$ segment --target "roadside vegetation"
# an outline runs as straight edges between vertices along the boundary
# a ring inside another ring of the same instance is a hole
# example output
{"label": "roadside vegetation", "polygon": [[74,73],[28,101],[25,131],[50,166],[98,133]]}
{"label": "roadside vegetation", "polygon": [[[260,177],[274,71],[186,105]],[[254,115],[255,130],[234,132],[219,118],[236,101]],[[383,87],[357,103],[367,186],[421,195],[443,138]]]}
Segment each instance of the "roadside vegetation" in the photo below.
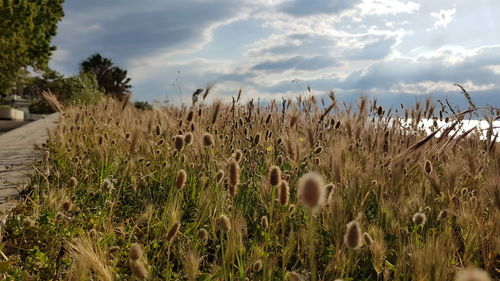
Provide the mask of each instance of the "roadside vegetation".
{"label": "roadside vegetation", "polygon": [[[435,108],[430,101],[402,111],[409,125],[400,125],[395,110],[381,108],[375,102],[363,98],[355,108],[337,103],[332,92],[328,101],[302,97],[261,105],[255,102],[240,103],[238,98],[231,104],[216,102],[210,105],[201,102],[190,108],[168,107],[152,110],[140,110],[123,101],[106,98],[94,105],[62,108],[60,123],[47,144],[41,148],[44,158],[35,164],[36,172],[21,201],[3,227],[1,274],[5,280],[411,280],[498,280],[500,247],[500,150],[491,133],[485,138],[476,130],[454,133],[461,120],[477,113],[488,114],[491,119],[500,113],[477,108],[454,114],[447,107]],[[448,121],[443,128],[433,127],[430,137],[418,124],[424,118],[434,118]]]}

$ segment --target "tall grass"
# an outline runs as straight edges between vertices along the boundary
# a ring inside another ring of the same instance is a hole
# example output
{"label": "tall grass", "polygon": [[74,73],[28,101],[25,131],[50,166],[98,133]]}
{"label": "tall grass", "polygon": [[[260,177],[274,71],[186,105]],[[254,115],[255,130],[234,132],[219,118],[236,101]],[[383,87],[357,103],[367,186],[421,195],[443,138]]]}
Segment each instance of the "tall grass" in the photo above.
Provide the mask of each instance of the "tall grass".
{"label": "tall grass", "polygon": [[5,225],[2,249],[9,259],[0,270],[5,277],[29,280],[203,280],[453,280],[475,270],[488,281],[480,267],[494,279],[499,278],[498,261],[500,246],[500,150],[497,143],[481,139],[479,131],[471,131],[464,136],[442,127],[440,137],[428,137],[418,123],[421,118],[447,118],[449,127],[472,112],[454,115],[446,113],[446,108],[437,113],[431,103],[406,110],[406,118],[412,124],[403,127],[391,110],[380,107],[373,101],[361,99],[357,108],[338,105],[331,94],[331,104],[322,109],[314,98],[301,98],[260,106],[254,103],[228,105],[218,102],[212,106],[200,104],[188,109],[170,107],[152,111],[140,111],[110,99],[96,106],[64,108],[58,127],[45,147],[47,157],[36,164],[37,173],[25,193],[25,198]]}

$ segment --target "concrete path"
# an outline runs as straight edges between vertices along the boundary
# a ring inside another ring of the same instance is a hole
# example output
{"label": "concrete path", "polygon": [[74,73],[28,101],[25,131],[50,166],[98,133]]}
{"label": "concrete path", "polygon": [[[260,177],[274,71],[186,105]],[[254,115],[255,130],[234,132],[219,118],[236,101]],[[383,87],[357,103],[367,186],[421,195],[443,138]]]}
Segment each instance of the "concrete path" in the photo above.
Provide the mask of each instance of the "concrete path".
{"label": "concrete path", "polygon": [[[5,213],[15,205],[15,202],[9,201],[10,198],[15,198],[19,192],[18,188],[28,183],[32,169],[33,160],[41,156],[41,152],[34,149],[34,145],[40,145],[46,141],[48,137],[48,131],[56,125],[59,117],[58,113],[48,115],[44,118],[27,124],[23,126],[0,135],[0,214]],[[0,225],[3,218],[0,215]]]}

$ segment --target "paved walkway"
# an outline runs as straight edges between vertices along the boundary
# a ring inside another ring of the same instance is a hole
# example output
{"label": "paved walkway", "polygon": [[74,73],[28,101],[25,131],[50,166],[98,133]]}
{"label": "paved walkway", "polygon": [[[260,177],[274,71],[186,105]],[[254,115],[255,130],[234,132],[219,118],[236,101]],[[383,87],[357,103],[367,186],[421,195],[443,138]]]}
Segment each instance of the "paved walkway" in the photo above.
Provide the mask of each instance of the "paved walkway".
{"label": "paved walkway", "polygon": [[[33,160],[41,156],[41,152],[34,149],[34,145],[39,145],[45,142],[48,137],[48,130],[54,127],[59,117],[58,113],[54,113],[45,118],[27,124],[23,126],[0,135],[0,215],[9,210],[16,204],[8,200],[17,196],[19,192],[18,188],[28,183],[32,169]],[[0,221],[3,219],[0,217]]]}

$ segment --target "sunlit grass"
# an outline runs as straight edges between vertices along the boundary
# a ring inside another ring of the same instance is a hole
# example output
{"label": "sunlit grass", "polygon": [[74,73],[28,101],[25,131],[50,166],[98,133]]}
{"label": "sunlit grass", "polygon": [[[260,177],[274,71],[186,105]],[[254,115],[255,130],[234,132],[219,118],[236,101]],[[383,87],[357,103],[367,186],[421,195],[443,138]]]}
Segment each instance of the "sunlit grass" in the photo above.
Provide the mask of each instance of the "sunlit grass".
{"label": "sunlit grass", "polygon": [[[481,267],[494,278],[498,277],[500,202],[500,152],[496,143],[480,139],[480,133],[472,131],[465,136],[441,129],[439,137],[428,137],[418,124],[422,118],[431,118],[440,112],[429,103],[407,110],[406,118],[414,120],[402,127],[396,117],[373,102],[362,99],[356,109],[337,105],[332,94],[329,106],[322,110],[314,99],[300,98],[296,101],[259,106],[252,103],[227,105],[220,103],[184,109],[172,107],[151,111],[141,111],[110,100],[95,106],[64,109],[59,125],[45,148],[45,159],[36,164],[37,171],[22,203],[11,216],[4,229],[3,250],[9,259],[0,270],[4,276],[21,280],[211,280],[452,280],[460,269],[459,278]],[[448,117],[448,127],[465,115],[450,116],[443,107],[440,114],[442,119]]]}

